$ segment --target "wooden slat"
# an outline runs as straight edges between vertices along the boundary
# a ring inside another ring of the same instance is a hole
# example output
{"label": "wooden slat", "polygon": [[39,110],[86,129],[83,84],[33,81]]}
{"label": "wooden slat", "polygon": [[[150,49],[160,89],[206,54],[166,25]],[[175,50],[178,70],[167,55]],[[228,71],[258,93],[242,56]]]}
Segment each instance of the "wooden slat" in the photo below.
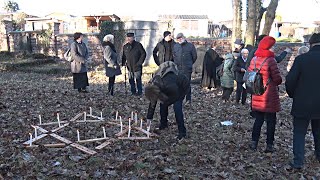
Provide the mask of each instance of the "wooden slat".
{"label": "wooden slat", "polygon": [[91,117],[95,118],[100,119],[100,121],[105,120],[104,119],[103,117],[102,120],[101,119],[101,116],[97,116],[88,114],[87,117]]}
{"label": "wooden slat", "polygon": [[97,152],[87,148],[83,146],[76,143],[73,143],[69,145],[73,147],[74,147],[82,151],[91,155],[93,155],[97,153]]}
{"label": "wooden slat", "polygon": [[47,136],[49,134],[42,134],[40,135],[39,135],[36,137],[23,143],[23,145],[29,145],[31,140],[32,143],[41,139]]}
{"label": "wooden slat", "polygon": [[106,121],[96,120],[85,120],[87,121],[81,120],[79,120],[74,122],[81,123],[86,123],[97,122],[101,122],[101,123]]}
{"label": "wooden slat", "polygon": [[109,141],[107,141],[103,143],[96,147],[94,148],[98,150],[105,148],[104,147],[110,144],[112,143]]}
{"label": "wooden slat", "polygon": [[[38,124],[38,126],[42,125],[40,126],[54,125],[58,125],[59,123],[57,122],[50,122],[46,123]],[[60,121],[60,125],[61,124],[66,123],[68,123],[68,121]]]}
{"label": "wooden slat", "polygon": [[106,140],[108,138],[96,138],[92,139],[89,139],[77,141],[79,143],[93,142],[98,141]]}
{"label": "wooden slat", "polygon": [[71,144],[73,142],[69,140],[54,133],[52,133],[49,135],[67,144]]}
{"label": "wooden slat", "polygon": [[51,148],[65,147],[67,145],[64,143],[58,143],[54,144],[47,144],[39,145],[25,146],[28,148],[34,148],[42,146],[50,148]]}
{"label": "wooden slat", "polygon": [[150,140],[153,138],[148,137],[150,138],[146,137],[118,137],[118,139],[127,140]]}
{"label": "wooden slat", "polygon": [[59,127],[55,129],[51,130],[52,133],[53,131],[53,133],[58,131],[69,125],[71,123],[65,123],[67,124],[62,125]]}
{"label": "wooden slat", "polygon": [[117,136],[121,136],[127,133],[129,129],[130,128],[125,128],[127,129],[123,129],[123,131],[116,134],[114,135]]}
{"label": "wooden slat", "polygon": [[84,113],[80,113],[78,114],[69,121],[72,121],[70,122],[75,121],[80,117],[84,115]]}

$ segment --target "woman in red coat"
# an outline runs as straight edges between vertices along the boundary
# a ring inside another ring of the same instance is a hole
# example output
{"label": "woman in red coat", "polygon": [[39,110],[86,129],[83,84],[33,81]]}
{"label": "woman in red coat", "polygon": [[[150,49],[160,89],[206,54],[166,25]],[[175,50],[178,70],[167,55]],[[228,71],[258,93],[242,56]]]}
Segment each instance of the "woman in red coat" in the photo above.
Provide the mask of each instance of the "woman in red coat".
{"label": "woman in red coat", "polygon": [[282,84],[282,79],[276,62],[274,53],[270,49],[276,42],[274,38],[269,36],[265,36],[259,43],[257,51],[255,52],[255,56],[251,62],[248,68],[249,72],[254,69],[254,63],[256,63],[256,68],[259,68],[265,59],[265,62],[262,66],[260,72],[262,75],[264,84],[267,88],[263,95],[252,95],[252,110],[255,111],[256,118],[253,126],[252,135],[252,141],[249,147],[253,150],[257,150],[257,146],[260,136],[261,128],[265,119],[267,124],[267,141],[266,139],[267,146],[265,152],[273,152],[273,145],[275,129],[276,121],[276,112],[280,112],[280,102],[278,90],[278,85]]}

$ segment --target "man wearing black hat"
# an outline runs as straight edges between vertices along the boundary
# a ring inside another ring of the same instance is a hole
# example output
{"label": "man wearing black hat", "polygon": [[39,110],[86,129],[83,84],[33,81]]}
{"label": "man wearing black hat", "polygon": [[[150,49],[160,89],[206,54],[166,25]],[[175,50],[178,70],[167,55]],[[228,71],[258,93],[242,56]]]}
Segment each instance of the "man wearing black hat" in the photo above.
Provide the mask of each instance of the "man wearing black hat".
{"label": "man wearing black hat", "polygon": [[134,33],[127,33],[127,37],[126,39],[127,43],[123,46],[122,65],[123,66],[127,65],[127,66],[129,73],[129,82],[131,87],[131,91],[132,95],[142,95],[142,78],[141,80],[142,72],[142,64],[144,63],[146,56],[146,52],[141,43],[134,40]]}
{"label": "man wearing black hat", "polygon": [[311,49],[307,53],[300,55],[296,57],[292,66],[286,77],[286,83],[285,81],[286,90],[290,98],[293,98],[293,102],[291,112],[292,117],[293,115],[293,153],[294,155],[293,162],[290,162],[291,167],[297,169],[301,169],[304,163],[305,145],[305,136],[307,132],[310,121],[311,123],[312,130],[315,148],[315,152],[314,153],[320,164],[320,92],[320,85],[317,80],[320,75],[320,59],[319,61],[320,53],[320,33],[314,33],[311,37],[309,41]]}
{"label": "man wearing black hat", "polygon": [[173,61],[173,48],[175,43],[173,39],[172,40],[171,32],[169,31],[165,31],[163,34],[164,38],[159,42],[157,44],[153,51],[153,57],[155,62],[158,66],[164,62],[169,61]]}

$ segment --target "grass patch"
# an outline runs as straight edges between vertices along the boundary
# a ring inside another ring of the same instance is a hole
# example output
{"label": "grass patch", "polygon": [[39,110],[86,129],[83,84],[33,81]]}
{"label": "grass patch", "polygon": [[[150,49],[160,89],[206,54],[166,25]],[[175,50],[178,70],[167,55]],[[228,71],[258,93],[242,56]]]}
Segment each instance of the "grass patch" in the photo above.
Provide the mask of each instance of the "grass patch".
{"label": "grass patch", "polygon": [[276,41],[279,42],[287,42],[292,43],[303,42],[299,39],[293,38],[283,37],[279,37],[281,38],[276,38]]}

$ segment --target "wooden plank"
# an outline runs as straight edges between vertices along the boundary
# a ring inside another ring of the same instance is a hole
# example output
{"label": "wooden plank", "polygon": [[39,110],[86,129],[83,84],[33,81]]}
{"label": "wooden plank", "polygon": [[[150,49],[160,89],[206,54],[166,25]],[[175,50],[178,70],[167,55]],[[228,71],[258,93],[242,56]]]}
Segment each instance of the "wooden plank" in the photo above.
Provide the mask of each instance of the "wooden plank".
{"label": "wooden plank", "polygon": [[64,143],[58,143],[54,144],[47,144],[39,145],[25,146],[28,148],[34,148],[42,146],[50,148],[51,148],[65,147],[67,145]]}
{"label": "wooden plank", "polygon": [[[38,126],[42,125],[40,126],[54,125],[58,125],[59,123],[57,122],[50,122],[46,123],[38,124]],[[68,121],[60,121],[60,123],[60,124],[64,123],[68,123]]]}
{"label": "wooden plank", "polygon": [[36,137],[23,143],[23,145],[29,145],[31,140],[32,143],[43,138],[47,136],[49,134],[42,134],[40,135],[39,135]]}
{"label": "wooden plank", "polygon": [[48,133],[50,132],[45,129],[39,126],[35,126],[40,132],[44,133]]}
{"label": "wooden plank", "polygon": [[123,131],[116,134],[114,135],[117,136],[121,136],[125,134],[129,131],[129,128],[124,129]]}
{"label": "wooden plank", "polygon": [[96,120],[85,120],[87,121],[81,120],[76,121],[74,122],[81,123],[87,123],[96,122],[100,122],[101,123],[106,121]]}
{"label": "wooden plank", "polygon": [[67,123],[55,129],[51,130],[52,133],[53,131],[53,133],[58,131],[69,125],[71,123]]}
{"label": "wooden plank", "polygon": [[72,121],[70,122],[75,121],[80,117],[84,115],[84,113],[80,113],[78,114],[69,121]]}
{"label": "wooden plank", "polygon": [[67,144],[71,144],[73,142],[69,140],[54,133],[52,133],[49,135]]}
{"label": "wooden plank", "polygon": [[105,148],[104,147],[110,144],[112,143],[109,141],[107,141],[103,143],[96,147],[94,148],[98,150]]}
{"label": "wooden plank", "polygon": [[87,148],[83,146],[76,143],[73,143],[69,145],[73,147],[74,147],[82,151],[91,155],[93,155],[97,153],[97,152]]}
{"label": "wooden plank", "polygon": [[93,142],[98,141],[105,140],[108,138],[96,138],[92,139],[89,139],[77,141],[79,143]]}
{"label": "wooden plank", "polygon": [[86,116],[91,117],[101,120],[100,121],[104,120],[104,118],[101,119],[101,116],[97,116],[88,114],[88,115]]}

